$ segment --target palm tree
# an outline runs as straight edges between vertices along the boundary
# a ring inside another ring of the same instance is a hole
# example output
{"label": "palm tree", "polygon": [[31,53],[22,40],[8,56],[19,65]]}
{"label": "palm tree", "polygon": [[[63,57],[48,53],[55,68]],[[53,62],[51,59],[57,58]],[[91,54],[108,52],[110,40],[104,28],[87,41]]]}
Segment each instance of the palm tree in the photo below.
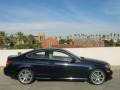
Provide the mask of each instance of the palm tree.
{"label": "palm tree", "polygon": [[0,31],[0,42],[1,46],[5,47],[7,38],[7,34],[3,31]]}
{"label": "palm tree", "polygon": [[104,33],[102,36],[103,41],[104,40],[106,39],[106,35]]}
{"label": "palm tree", "polygon": [[4,43],[3,42],[3,37],[2,33],[4,32],[0,31],[0,44]]}
{"label": "palm tree", "polygon": [[111,40],[113,35],[111,32],[110,34]]}
{"label": "palm tree", "polygon": [[70,39],[70,38],[67,34],[67,40]]}
{"label": "palm tree", "polygon": [[98,37],[98,34],[96,34],[96,37]]}
{"label": "palm tree", "polygon": [[27,40],[28,42],[27,37],[27,36],[24,35],[23,37],[23,41],[26,45],[27,44]]}
{"label": "palm tree", "polygon": [[0,36],[5,36],[6,33],[4,31],[0,31]]}
{"label": "palm tree", "polygon": [[107,35],[107,40],[109,40],[109,35]]}
{"label": "palm tree", "polygon": [[24,34],[22,32],[18,32],[17,31],[16,36],[18,42],[16,43],[20,44],[24,44],[23,38],[24,40]]}
{"label": "palm tree", "polygon": [[7,34],[5,34],[4,39],[4,44],[7,48],[9,46],[10,40]]}
{"label": "palm tree", "polygon": [[8,39],[9,37],[9,43],[10,43],[9,47],[12,48],[14,47],[17,42],[16,37],[12,34],[10,35],[9,35]]}
{"label": "palm tree", "polygon": [[79,39],[81,37],[80,33],[79,35],[78,33]]}
{"label": "palm tree", "polygon": [[94,35],[92,34],[91,33],[90,38],[94,38]]}
{"label": "palm tree", "polygon": [[101,34],[99,34],[99,38],[101,41]]}
{"label": "palm tree", "polygon": [[31,34],[29,35],[28,36],[27,41],[28,39],[28,44],[32,44],[30,45],[35,44],[36,44],[36,41],[33,35]]}
{"label": "palm tree", "polygon": [[72,39],[73,39],[73,36],[72,35],[68,36]]}
{"label": "palm tree", "polygon": [[58,37],[60,41],[62,38],[61,36]]}
{"label": "palm tree", "polygon": [[117,34],[118,40],[120,36],[120,34]]}
{"label": "palm tree", "polygon": [[74,34],[75,39],[77,36],[77,34]]}
{"label": "palm tree", "polygon": [[92,35],[94,39],[95,37],[94,33],[93,35]]}
{"label": "palm tree", "polygon": [[114,39],[116,37],[116,33],[114,33]]}

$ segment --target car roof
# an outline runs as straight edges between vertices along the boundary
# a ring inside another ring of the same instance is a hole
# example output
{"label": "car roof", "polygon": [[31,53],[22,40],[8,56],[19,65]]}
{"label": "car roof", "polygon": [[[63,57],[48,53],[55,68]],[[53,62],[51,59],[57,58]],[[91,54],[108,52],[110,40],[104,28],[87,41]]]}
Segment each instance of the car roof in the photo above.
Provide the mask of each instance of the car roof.
{"label": "car roof", "polygon": [[34,49],[37,50],[65,50],[61,48],[40,48],[38,49]]}

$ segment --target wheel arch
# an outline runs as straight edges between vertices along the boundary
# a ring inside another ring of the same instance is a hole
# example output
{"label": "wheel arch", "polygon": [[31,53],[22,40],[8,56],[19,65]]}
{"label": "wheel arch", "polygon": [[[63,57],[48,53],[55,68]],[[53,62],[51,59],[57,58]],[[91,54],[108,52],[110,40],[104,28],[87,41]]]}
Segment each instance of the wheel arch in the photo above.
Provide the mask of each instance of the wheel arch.
{"label": "wheel arch", "polygon": [[95,68],[91,68],[88,75],[88,79],[89,81],[89,77],[91,73],[95,70],[102,70],[103,71],[105,75],[107,75],[105,70],[106,69],[102,68],[98,67],[100,68],[96,67]]}
{"label": "wheel arch", "polygon": [[20,70],[25,69],[30,69],[34,74],[34,72],[33,68],[29,65],[27,66],[19,66],[17,69],[15,75],[17,79],[17,76],[20,71]]}
{"label": "wheel arch", "polygon": [[94,70],[100,70],[104,72],[105,76],[105,82],[107,79],[106,74],[107,76],[105,69],[103,68],[94,68],[90,70],[88,77],[88,82],[91,83],[90,78],[90,76]]}

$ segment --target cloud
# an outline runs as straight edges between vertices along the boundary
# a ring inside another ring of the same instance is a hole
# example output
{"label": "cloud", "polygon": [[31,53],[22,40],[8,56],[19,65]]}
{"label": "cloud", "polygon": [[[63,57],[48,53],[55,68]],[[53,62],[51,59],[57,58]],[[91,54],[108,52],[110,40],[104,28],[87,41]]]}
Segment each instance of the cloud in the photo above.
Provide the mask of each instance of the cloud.
{"label": "cloud", "polygon": [[63,22],[51,22],[47,23],[0,23],[0,32],[1,30],[6,31],[10,33],[14,33],[20,31],[27,33],[31,33],[46,32],[49,34],[58,35],[63,35],[63,33],[66,34],[81,33],[106,33],[114,32],[117,31],[115,32],[120,33],[120,27],[119,25],[115,25],[107,23],[90,23],[92,24],[88,23],[77,23],[73,22],[75,23]]}
{"label": "cloud", "polygon": [[[92,18],[89,11],[88,13],[88,10],[85,10],[79,6],[79,4],[72,3],[71,1],[67,0],[66,1],[64,0],[64,5],[60,6],[59,8],[54,7],[54,5],[51,5],[52,7],[44,5],[44,3],[42,6],[38,4],[34,3],[34,4],[35,5],[31,4],[28,6],[19,6],[14,7],[14,6],[9,9],[4,7],[0,9],[1,12],[4,12],[3,15],[9,22],[2,20],[4,21],[0,21],[0,31],[6,31],[10,33],[14,33],[19,31],[27,33],[34,33],[43,32],[48,33],[54,35],[72,34],[75,33],[107,33],[116,32],[120,33],[120,24],[115,24],[117,23],[113,22],[112,23],[107,21],[105,22],[104,18],[97,16],[95,12],[95,14]],[[120,11],[119,0],[110,0],[105,2],[103,9],[104,13],[103,12],[100,14],[104,14],[108,15],[108,19],[109,17],[109,15],[119,15]],[[98,10],[98,6],[97,8],[94,10]],[[100,8],[102,8],[101,6]],[[89,5],[88,6],[89,8]]]}
{"label": "cloud", "polygon": [[5,18],[5,22],[7,18],[7,21],[12,22],[41,22],[50,21],[61,20],[65,20],[67,19],[67,15],[66,17],[65,14],[66,12],[62,9],[60,13],[58,10],[53,10],[55,9],[48,6],[42,6],[38,4],[34,5],[32,5],[28,7],[27,6],[25,7],[26,6],[21,7],[23,6],[20,6],[16,7],[18,6],[12,7],[11,6],[8,10],[8,7],[3,7],[1,8],[0,6],[0,13],[1,11],[0,17],[1,15],[0,19],[3,18]]}
{"label": "cloud", "polygon": [[[55,7],[55,5],[50,6],[48,3],[48,7],[45,3],[45,5],[41,3],[39,4],[35,2],[23,5],[23,7],[21,4],[17,6],[16,3],[11,6],[7,5],[9,6],[0,6],[0,12],[4,13],[3,14],[3,17],[8,19],[7,20],[7,21],[18,22],[41,22],[48,21],[46,22],[53,21],[69,21],[86,22],[95,22],[96,18],[95,20],[94,18],[89,16],[89,14],[85,12],[85,10],[80,9],[80,6],[76,5],[76,4],[69,0],[64,0],[62,4],[58,5],[61,7]],[[2,18],[1,16],[0,19]],[[64,6],[63,4],[64,2]]]}
{"label": "cloud", "polygon": [[65,2],[66,7],[66,11],[67,11],[71,14],[73,15],[71,16],[75,17],[73,18],[79,22],[84,22],[82,23],[86,22],[90,22],[88,23],[93,22],[97,21],[95,17],[93,18],[94,17],[90,17],[89,13],[81,8],[79,8],[81,7],[77,5],[69,0],[66,0],[66,4]]}

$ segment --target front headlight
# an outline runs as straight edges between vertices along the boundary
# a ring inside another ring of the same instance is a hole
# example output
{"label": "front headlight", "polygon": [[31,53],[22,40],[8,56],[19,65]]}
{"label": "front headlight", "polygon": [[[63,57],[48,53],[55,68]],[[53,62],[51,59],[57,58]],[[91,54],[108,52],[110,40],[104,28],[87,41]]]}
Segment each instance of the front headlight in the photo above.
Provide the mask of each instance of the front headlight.
{"label": "front headlight", "polygon": [[107,69],[111,68],[111,65],[110,64],[106,64],[105,66]]}

